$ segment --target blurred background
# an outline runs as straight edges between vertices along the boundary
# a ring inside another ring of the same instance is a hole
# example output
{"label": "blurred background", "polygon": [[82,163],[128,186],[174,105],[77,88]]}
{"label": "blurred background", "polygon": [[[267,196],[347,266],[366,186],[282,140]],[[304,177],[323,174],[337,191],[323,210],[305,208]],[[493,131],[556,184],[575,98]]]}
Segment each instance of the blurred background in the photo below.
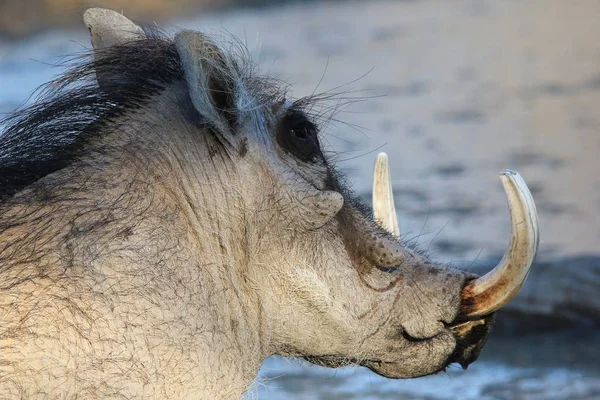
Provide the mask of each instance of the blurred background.
{"label": "blurred background", "polygon": [[267,360],[247,399],[600,399],[600,91],[600,2],[596,0],[446,1],[441,0],[365,1],[167,0],[125,1],[39,0],[0,0],[0,113],[8,113],[24,102],[30,92],[62,71],[54,66],[63,56],[88,49],[90,44],[80,16],[89,5],[117,9],[136,22],[155,24],[171,33],[181,28],[192,28],[223,36],[233,34],[244,41],[265,72],[291,83],[294,97],[330,90],[345,93],[328,105],[338,109],[334,122],[324,128],[325,142],[359,195],[370,201],[372,165],[378,151],[389,153],[396,201],[402,234],[430,251],[434,258],[481,274],[500,259],[510,237],[509,214],[497,173],[505,167],[519,171],[528,183],[536,201],[540,218],[541,240],[537,262],[520,296],[498,315],[498,324],[479,360],[465,372],[456,367],[434,377],[403,381],[385,380],[362,368],[331,370],[274,357]]}

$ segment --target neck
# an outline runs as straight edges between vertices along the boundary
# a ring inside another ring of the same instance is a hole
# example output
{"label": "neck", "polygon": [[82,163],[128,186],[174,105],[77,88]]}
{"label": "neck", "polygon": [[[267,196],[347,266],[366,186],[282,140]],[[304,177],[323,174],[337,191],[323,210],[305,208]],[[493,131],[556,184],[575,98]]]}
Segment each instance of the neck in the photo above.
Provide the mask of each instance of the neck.
{"label": "neck", "polygon": [[[247,210],[248,195],[233,191],[236,177],[243,179],[221,148],[216,154],[203,153],[208,149],[216,149],[211,134],[194,132],[180,132],[175,138],[171,138],[168,146],[158,144],[153,148],[171,152],[156,157],[166,163],[155,166],[153,179],[158,183],[154,187],[176,211],[176,221],[153,223],[164,227],[166,237],[178,239],[176,257],[170,257],[173,277],[190,292],[195,292],[193,301],[178,306],[186,323],[197,327],[194,349],[199,359],[198,386],[203,398],[238,398],[247,390],[256,376],[263,361],[269,354],[260,302],[247,271],[251,257],[251,233],[247,229],[245,215],[240,215],[240,210]],[[223,173],[227,175],[227,180],[222,182]],[[165,136],[158,134],[158,140]]]}
{"label": "neck", "polygon": [[[35,319],[16,309],[7,318],[28,327],[21,340],[31,342],[30,351],[6,355],[10,365],[0,368],[0,376],[16,370],[30,371],[31,382],[23,382],[23,387],[31,387],[30,398],[58,382],[70,382],[74,391],[84,397],[107,397],[119,391],[125,397],[142,397],[140,393],[163,398],[237,398],[248,389],[268,353],[264,338],[260,304],[244,274],[249,262],[239,255],[246,237],[230,227],[244,228],[230,211],[235,209],[234,205],[216,201],[224,187],[216,182],[196,187],[188,179],[190,171],[182,170],[187,163],[170,164],[164,179],[158,182],[155,175],[141,176],[147,171],[126,159],[88,174],[74,166],[80,180],[86,179],[84,185],[77,185],[78,202],[55,200],[46,214],[56,223],[37,225],[36,214],[22,224],[32,239],[22,243],[22,251],[30,254],[39,253],[46,245],[61,251],[48,252],[53,258],[31,266],[32,271],[51,267],[60,280],[28,282],[12,287],[6,298],[21,297],[37,300]],[[52,360],[66,360],[54,363],[37,360],[52,348]],[[0,336],[0,347],[7,349],[14,340]],[[180,182],[184,190],[178,190],[164,182]],[[53,232],[47,232],[47,226],[52,226]],[[93,384],[102,381],[103,387]]]}
{"label": "neck", "polygon": [[[157,243],[157,254],[150,254],[148,259],[164,260],[164,264],[157,266],[161,269],[160,286],[154,289],[168,302],[159,306],[162,310],[170,310],[170,319],[156,321],[156,326],[167,326],[159,335],[171,338],[172,342],[186,343],[186,349],[195,361],[189,366],[194,372],[194,380],[180,389],[194,398],[239,398],[251,385],[264,359],[269,355],[266,342],[260,303],[247,274],[249,238],[242,221],[244,217],[235,213],[242,209],[243,196],[237,197],[225,192],[233,183],[219,182],[219,174],[210,174],[210,168],[225,170],[230,166],[213,164],[224,161],[215,158],[209,163],[203,158],[203,168],[185,159],[182,150],[176,166],[169,165],[169,174],[160,174],[163,178],[152,186],[161,205],[156,215],[173,213],[173,220],[165,221],[163,216],[151,221],[152,212],[146,212],[144,223],[152,227],[161,226],[161,233],[155,232],[141,240]],[[131,273],[131,264],[126,270]]]}

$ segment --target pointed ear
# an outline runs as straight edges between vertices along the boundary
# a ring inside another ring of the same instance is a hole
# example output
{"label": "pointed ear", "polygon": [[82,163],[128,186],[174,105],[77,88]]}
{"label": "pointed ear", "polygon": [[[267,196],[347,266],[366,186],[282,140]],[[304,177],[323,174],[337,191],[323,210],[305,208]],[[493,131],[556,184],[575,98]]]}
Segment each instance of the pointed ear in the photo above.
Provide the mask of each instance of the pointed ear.
{"label": "pointed ear", "polygon": [[90,32],[92,43],[94,50],[100,50],[108,47],[126,43],[132,41],[146,38],[144,31],[137,25],[122,15],[114,11],[101,8],[90,8],[84,13],[83,17],[84,21]]}
{"label": "pointed ear", "polygon": [[180,57],[189,92],[190,97],[195,108],[205,119],[221,132],[230,132],[232,128],[232,122],[236,116],[236,93],[240,90],[238,72],[232,61],[224,54],[220,48],[203,34],[193,31],[181,31],[175,37],[174,42]]}
{"label": "pointed ear", "polygon": [[120,14],[111,10],[100,8],[90,8],[84,13],[83,17],[84,21],[90,32],[96,63],[96,76],[99,86],[102,87],[110,77],[104,76],[102,64],[99,60],[102,51],[110,47],[145,38],[147,37],[142,28]]}

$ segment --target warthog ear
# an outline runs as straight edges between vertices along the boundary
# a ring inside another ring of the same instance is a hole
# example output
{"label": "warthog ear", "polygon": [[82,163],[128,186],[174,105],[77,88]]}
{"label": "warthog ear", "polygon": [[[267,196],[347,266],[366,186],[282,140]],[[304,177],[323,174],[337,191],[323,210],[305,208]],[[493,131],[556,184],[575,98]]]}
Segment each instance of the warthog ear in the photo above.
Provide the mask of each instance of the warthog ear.
{"label": "warthog ear", "polygon": [[95,50],[100,50],[109,47],[122,44],[136,40],[146,38],[144,31],[137,25],[122,15],[114,11],[101,8],[90,8],[84,13],[83,17],[84,21],[90,32],[92,44]]}
{"label": "warthog ear", "polygon": [[179,54],[187,83],[190,97],[195,108],[206,120],[221,132],[231,132],[231,123],[236,114],[235,105],[239,79],[236,67],[230,59],[224,54],[220,48],[203,34],[193,31],[181,31],[175,37],[174,41]]}
{"label": "warthog ear", "polygon": [[[140,27],[122,15],[114,11],[101,8],[90,8],[84,13],[83,17],[84,21],[90,32],[92,44],[95,52],[95,57],[97,62],[101,51],[112,46],[124,44],[129,42],[147,38],[141,27]],[[102,70],[101,63],[96,62],[96,75],[99,85],[102,86],[104,80]]]}

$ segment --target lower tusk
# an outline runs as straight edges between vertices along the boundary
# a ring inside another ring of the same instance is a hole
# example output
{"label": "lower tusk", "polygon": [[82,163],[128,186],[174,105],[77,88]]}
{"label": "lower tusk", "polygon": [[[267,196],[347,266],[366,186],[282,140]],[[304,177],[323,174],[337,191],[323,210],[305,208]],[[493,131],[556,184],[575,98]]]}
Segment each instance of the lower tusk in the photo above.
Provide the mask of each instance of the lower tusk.
{"label": "lower tusk", "polygon": [[383,228],[398,238],[400,237],[399,229],[394,201],[389,170],[387,154],[382,152],[378,154],[374,167],[373,193],[372,197],[374,216],[377,221],[381,224]]}
{"label": "lower tusk", "polygon": [[537,251],[539,242],[539,235],[537,211],[531,194],[525,182],[517,172],[506,170],[501,173],[501,178],[508,200],[511,217],[512,234],[509,247],[499,264],[491,271],[479,278],[468,283],[462,294],[462,305],[461,316],[469,318],[487,315],[499,309],[508,303],[516,296],[526,280]]}

